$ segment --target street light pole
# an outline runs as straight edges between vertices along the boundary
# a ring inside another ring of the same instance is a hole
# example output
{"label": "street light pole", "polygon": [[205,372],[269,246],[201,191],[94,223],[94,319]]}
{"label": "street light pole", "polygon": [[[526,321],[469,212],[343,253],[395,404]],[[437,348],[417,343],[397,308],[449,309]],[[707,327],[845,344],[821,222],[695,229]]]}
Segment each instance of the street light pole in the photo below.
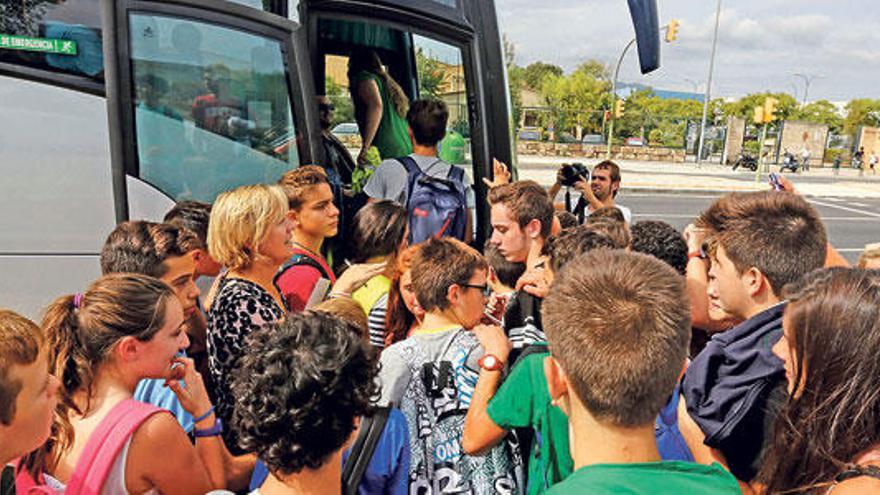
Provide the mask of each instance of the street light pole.
{"label": "street light pole", "polygon": [[717,44],[720,18],[721,4],[721,0],[717,0],[716,9],[714,33],[707,81],[700,130],[699,142],[696,160],[698,167],[702,157],[704,145],[705,129],[712,82],[712,78],[714,69],[714,62]]}
{"label": "street light pole", "polygon": [[607,144],[606,159],[611,159],[611,154],[612,144],[614,129],[614,124],[616,120],[615,114],[616,90],[619,72],[622,62],[627,52],[635,42],[637,38],[633,38],[625,47],[620,55],[615,68],[612,84],[611,93],[611,106],[610,104],[611,116],[607,140]]}
{"label": "street light pole", "polygon": [[803,79],[805,83],[805,88],[803,101],[802,105],[806,106],[807,102],[809,88],[812,81],[819,76],[811,74],[794,73],[793,76],[799,77]]}

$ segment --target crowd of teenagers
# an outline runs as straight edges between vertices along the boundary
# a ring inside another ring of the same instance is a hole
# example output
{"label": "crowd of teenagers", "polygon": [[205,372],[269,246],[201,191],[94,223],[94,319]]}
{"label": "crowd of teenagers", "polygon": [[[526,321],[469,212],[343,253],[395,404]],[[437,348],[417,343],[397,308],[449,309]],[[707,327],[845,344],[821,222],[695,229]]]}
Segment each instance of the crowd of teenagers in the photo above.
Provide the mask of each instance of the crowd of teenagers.
{"label": "crowd of teenagers", "polygon": [[473,184],[461,170],[437,157],[449,115],[442,101],[418,100],[405,111],[410,156],[382,161],[364,188],[367,199],[358,209],[334,169],[310,164],[287,172],[273,185],[248,185],[220,194],[212,204],[181,201],[159,223],[127,220],[108,234],[99,258],[103,275],[86,288],[50,301],[39,325],[9,310],[0,310],[0,464],[5,465],[1,493],[148,494],[260,493],[271,494],[859,494],[880,492],[880,271],[870,269],[880,257],[869,252],[854,269],[836,252],[815,209],[784,179],[782,191],[725,194],[681,232],[661,221],[633,221],[630,211],[614,203],[621,182],[618,165],[605,160],[575,183],[584,196],[575,215],[553,201],[565,176],[548,189],[532,181],[513,181],[504,165],[496,162],[489,188],[491,235],[484,246],[473,246]]}

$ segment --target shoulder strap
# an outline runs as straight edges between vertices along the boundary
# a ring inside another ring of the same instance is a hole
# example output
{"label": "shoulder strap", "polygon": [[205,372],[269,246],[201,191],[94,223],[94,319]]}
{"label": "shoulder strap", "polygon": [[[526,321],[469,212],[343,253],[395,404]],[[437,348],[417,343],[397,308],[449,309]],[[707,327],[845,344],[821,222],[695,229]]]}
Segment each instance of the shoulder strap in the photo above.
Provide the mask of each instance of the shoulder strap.
{"label": "shoulder strap", "polygon": [[449,170],[447,174],[447,178],[451,179],[463,184],[464,178],[464,170],[456,165],[449,164]]}
{"label": "shoulder strap", "polygon": [[363,476],[372,458],[389,416],[391,407],[378,407],[372,416],[364,417],[356,439],[343,470],[342,478],[343,478],[344,495],[356,495]]}
{"label": "shoulder strap", "polygon": [[545,343],[533,343],[528,345],[522,350],[517,359],[519,361],[528,356],[534,354],[546,353],[549,352],[549,346]]}
{"label": "shoulder strap", "polygon": [[394,159],[403,165],[409,176],[415,173],[420,174],[424,173],[412,157],[408,156],[401,156]]}
{"label": "shoulder strap", "polygon": [[163,410],[156,407],[133,399],[126,399],[115,406],[101,422],[90,437],[79,459],[65,491],[66,495],[99,495],[111,468],[118,454],[126,442],[143,422],[149,417]]}
{"label": "shoulder strap", "polygon": [[308,266],[317,269],[323,278],[330,280],[334,280],[322,264],[307,254],[301,253],[296,253],[291,258],[284,268],[275,275],[274,279],[277,283],[278,278],[282,276],[289,268],[296,266]]}

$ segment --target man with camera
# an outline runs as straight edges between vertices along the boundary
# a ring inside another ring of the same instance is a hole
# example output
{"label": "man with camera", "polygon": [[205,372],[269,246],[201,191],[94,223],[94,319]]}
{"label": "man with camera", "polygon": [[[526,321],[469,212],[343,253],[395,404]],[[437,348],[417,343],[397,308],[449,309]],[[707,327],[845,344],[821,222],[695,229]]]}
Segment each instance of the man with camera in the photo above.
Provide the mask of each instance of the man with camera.
{"label": "man with camera", "polygon": [[583,193],[573,211],[582,223],[584,217],[596,210],[605,207],[616,207],[622,212],[627,223],[631,223],[632,212],[626,207],[615,203],[615,198],[619,190],[621,177],[619,166],[610,160],[600,162],[594,167],[592,173],[581,163],[563,164],[557,174],[557,179],[548,192],[551,198],[555,198],[562,186],[572,187]]}

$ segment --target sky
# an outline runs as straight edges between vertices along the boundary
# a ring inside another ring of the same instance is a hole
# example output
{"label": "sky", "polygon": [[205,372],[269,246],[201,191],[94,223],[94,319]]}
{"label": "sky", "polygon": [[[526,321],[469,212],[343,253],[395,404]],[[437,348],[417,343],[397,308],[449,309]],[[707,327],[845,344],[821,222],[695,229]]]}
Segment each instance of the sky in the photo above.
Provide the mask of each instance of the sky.
{"label": "sky", "polygon": [[[736,97],[760,91],[786,92],[803,101],[805,82],[796,72],[812,78],[807,100],[826,99],[839,103],[854,98],[880,98],[880,16],[876,11],[877,2],[865,0],[722,0],[719,32],[712,86],[712,97]],[[568,72],[586,59],[595,58],[613,67],[623,48],[634,34],[626,0],[495,0],[502,30],[515,47],[516,61],[521,67],[538,60],[560,65]],[[661,89],[704,92],[708,74],[716,5],[715,0],[657,0],[661,27],[673,18],[681,21],[678,40],[672,43],[661,42],[661,67],[649,75],[641,75],[635,46],[627,53],[620,71],[620,81],[642,83]]]}

